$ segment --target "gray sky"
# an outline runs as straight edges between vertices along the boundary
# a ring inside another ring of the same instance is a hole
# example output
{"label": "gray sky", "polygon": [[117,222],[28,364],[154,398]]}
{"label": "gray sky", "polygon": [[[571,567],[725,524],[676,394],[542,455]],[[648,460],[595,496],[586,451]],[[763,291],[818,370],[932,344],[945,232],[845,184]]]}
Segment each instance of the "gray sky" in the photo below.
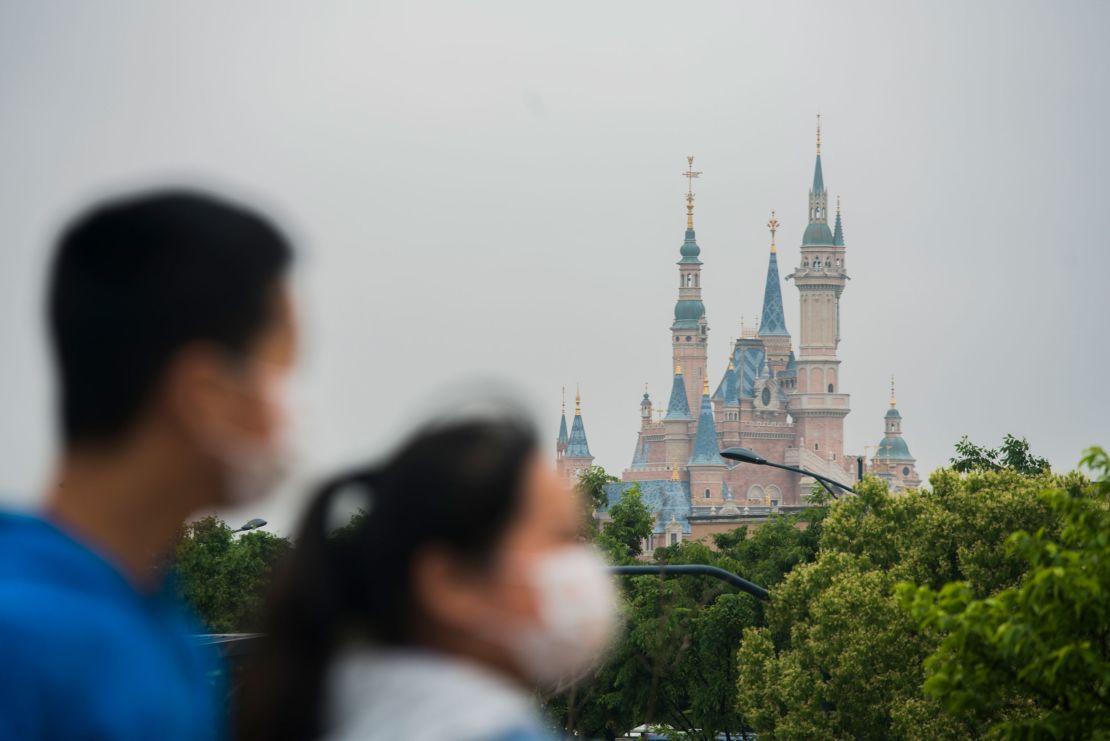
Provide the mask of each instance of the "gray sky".
{"label": "gray sky", "polygon": [[[842,301],[841,387],[852,395],[845,448],[858,453],[881,437],[890,373],[896,374],[906,439],[925,472],[945,462],[960,434],[995,445],[1007,431],[1025,436],[1058,467],[1071,467],[1088,444],[1110,445],[1108,364],[1110,163],[1110,57],[1103,46],[1110,5],[1103,2],[652,3],[648,2],[286,3],[10,2],[0,7],[0,451],[0,490],[10,502],[33,502],[52,455],[50,387],[40,314],[44,262],[59,220],[98,193],[147,182],[211,183],[276,209],[304,242],[303,287],[308,334],[305,472],[377,454],[417,408],[458,403],[438,390],[463,378],[495,374],[517,385],[542,414],[542,432],[555,439],[561,386],[581,383],[589,444],[599,463],[618,473],[632,457],[643,383],[662,401],[671,374],[669,337],[682,232],[685,155],[698,156],[697,222],[714,378],[724,370],[727,341],[761,310],[769,209],[777,208],[782,272],[796,264],[812,172],[814,113],[824,115],[824,176],[831,195],[842,194],[851,279]],[[296,487],[253,511],[286,528],[298,501]],[[797,291],[784,283],[788,327],[797,339]]]}

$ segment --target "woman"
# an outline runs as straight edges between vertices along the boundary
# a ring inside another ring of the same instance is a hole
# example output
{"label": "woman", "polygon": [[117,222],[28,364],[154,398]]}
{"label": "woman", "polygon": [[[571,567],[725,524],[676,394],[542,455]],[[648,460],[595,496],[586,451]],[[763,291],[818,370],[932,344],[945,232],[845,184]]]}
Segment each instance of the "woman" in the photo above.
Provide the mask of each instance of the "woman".
{"label": "woman", "polygon": [[[381,467],[355,471],[324,486],[309,508],[291,564],[276,594],[266,648],[248,676],[238,725],[243,739],[427,739],[529,741],[554,738],[533,706],[532,690],[557,688],[581,676],[596,664],[615,626],[615,595],[601,558],[579,539],[581,506],[538,452],[534,430],[513,415],[448,422],[418,433]],[[364,498],[365,515],[329,536],[327,523],[336,516],[336,502],[354,492]]]}

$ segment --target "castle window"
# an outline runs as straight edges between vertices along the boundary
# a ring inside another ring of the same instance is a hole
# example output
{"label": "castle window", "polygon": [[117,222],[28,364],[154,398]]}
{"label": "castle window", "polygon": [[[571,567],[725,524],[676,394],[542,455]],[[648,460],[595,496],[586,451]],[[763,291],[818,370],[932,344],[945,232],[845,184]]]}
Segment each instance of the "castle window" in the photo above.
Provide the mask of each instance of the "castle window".
{"label": "castle window", "polygon": [[902,472],[904,477],[908,476],[910,471],[908,467],[903,467],[903,468]]}
{"label": "castle window", "polygon": [[818,443],[815,443],[814,445],[814,449],[815,451],[819,450],[819,446]]}
{"label": "castle window", "polygon": [[686,341],[688,342],[692,341],[692,337],[690,336],[686,336]]}
{"label": "castle window", "polygon": [[709,499],[707,498],[711,498],[711,490],[707,487],[704,491],[704,498]]}
{"label": "castle window", "polygon": [[830,383],[827,388],[829,393],[833,393],[834,389],[834,385]]}
{"label": "castle window", "polygon": [[677,533],[670,533],[669,537],[670,539],[670,545],[676,545],[678,542],[678,537]]}

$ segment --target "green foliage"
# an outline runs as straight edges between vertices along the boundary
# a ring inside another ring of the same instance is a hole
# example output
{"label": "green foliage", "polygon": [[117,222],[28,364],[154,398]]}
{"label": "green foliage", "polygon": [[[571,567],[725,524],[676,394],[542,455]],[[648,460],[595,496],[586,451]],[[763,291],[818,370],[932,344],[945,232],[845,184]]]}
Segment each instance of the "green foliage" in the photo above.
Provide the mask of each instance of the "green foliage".
{"label": "green foliage", "polygon": [[817,559],[797,565],[774,590],[766,611],[766,627],[745,631],[738,656],[738,710],[761,738],[789,739],[828,738],[959,738],[976,736],[981,728],[972,721],[947,715],[938,699],[922,696],[925,658],[937,648],[937,636],[921,631],[894,591],[899,579],[940,587],[951,580],[964,580],[974,594],[985,596],[1016,584],[1026,569],[1026,562],[1003,546],[1012,531],[1023,528],[1048,533],[1058,530],[1058,516],[1038,495],[1047,485],[1075,483],[1049,475],[1024,476],[1012,470],[975,471],[965,476],[942,470],[931,476],[932,489],[892,495],[881,481],[866,478],[857,488],[858,496],[844,497],[830,506],[819,530]]}
{"label": "green foliage", "polygon": [[1095,483],[1080,487],[1074,479],[1045,492],[1041,498],[1060,518],[1063,526],[1057,533],[1045,527],[1020,529],[1007,539],[1006,552],[1029,566],[1018,584],[982,599],[968,583],[953,582],[937,590],[905,584],[900,587],[901,599],[924,631],[941,638],[939,647],[926,662],[925,692],[956,716],[981,726],[987,724],[991,737],[1011,739],[1044,738],[1110,738],[1110,506],[1110,459],[1103,449],[1091,448],[1080,463],[1094,474]]}
{"label": "green foliage", "polygon": [[1031,454],[1028,441],[1024,438],[1019,439],[1007,433],[1000,448],[992,449],[973,444],[965,434],[956,444],[956,456],[951,459],[951,468],[957,472],[1010,470],[1020,474],[1032,476],[1047,472],[1051,469],[1047,459]]}
{"label": "green foliage", "polygon": [[629,562],[642,554],[642,541],[651,534],[654,526],[654,516],[642,501],[642,494],[638,484],[634,484],[622,493],[620,501],[609,508],[610,521],[605,523],[598,540],[599,546],[617,563]]}
{"label": "green foliage", "polygon": [[[745,632],[764,624],[763,603],[709,577],[644,577],[623,578],[625,630],[605,663],[590,682],[552,701],[548,707],[565,729],[586,737],[612,737],[642,723],[671,727],[673,738],[712,739],[719,733],[743,731],[751,726],[738,712],[736,703],[738,670],[734,652]],[[702,543],[683,543],[655,550],[654,561],[662,563],[700,563],[718,566],[771,587],[796,565],[813,559],[821,527],[821,511],[807,512],[808,524],[800,516],[776,517],[750,534],[743,528],[716,537],[716,552]],[[628,541],[613,540],[627,549]]]}
{"label": "green foliage", "polygon": [[604,489],[605,484],[620,482],[619,478],[608,474],[603,467],[595,465],[580,474],[577,487],[594,511],[603,510],[607,505],[607,499]]}
{"label": "green foliage", "polygon": [[292,547],[287,539],[262,531],[235,534],[223,521],[213,515],[190,523],[185,527],[176,549],[173,567],[180,595],[191,604],[212,632],[251,632],[259,629],[264,597],[275,565]]}
{"label": "green foliage", "polygon": [[619,478],[608,474],[603,467],[594,465],[580,474],[577,485],[577,489],[581,495],[585,510],[583,514],[584,529],[587,536],[592,539],[598,535],[598,527],[595,514],[607,508],[608,500],[604,488],[607,484],[619,482]]}

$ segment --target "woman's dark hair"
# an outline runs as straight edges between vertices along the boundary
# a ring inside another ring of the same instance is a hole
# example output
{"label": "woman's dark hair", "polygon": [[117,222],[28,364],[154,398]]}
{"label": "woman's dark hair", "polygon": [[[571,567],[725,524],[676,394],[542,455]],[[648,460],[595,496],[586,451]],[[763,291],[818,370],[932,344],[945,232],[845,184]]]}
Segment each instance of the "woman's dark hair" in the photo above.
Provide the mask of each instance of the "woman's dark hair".
{"label": "woman's dark hair", "polygon": [[[325,483],[311,502],[290,559],[276,582],[260,654],[247,669],[236,720],[240,739],[313,739],[323,732],[327,672],[336,652],[345,642],[362,640],[378,645],[410,644],[413,621],[412,567],[415,555],[427,546],[440,546],[463,559],[480,565],[492,555],[518,511],[525,465],[537,453],[536,433],[522,415],[507,414],[496,417],[442,423],[417,433],[381,466],[356,470]],[[341,494],[354,490],[366,493],[366,508],[349,525],[329,533],[329,524]]]}

